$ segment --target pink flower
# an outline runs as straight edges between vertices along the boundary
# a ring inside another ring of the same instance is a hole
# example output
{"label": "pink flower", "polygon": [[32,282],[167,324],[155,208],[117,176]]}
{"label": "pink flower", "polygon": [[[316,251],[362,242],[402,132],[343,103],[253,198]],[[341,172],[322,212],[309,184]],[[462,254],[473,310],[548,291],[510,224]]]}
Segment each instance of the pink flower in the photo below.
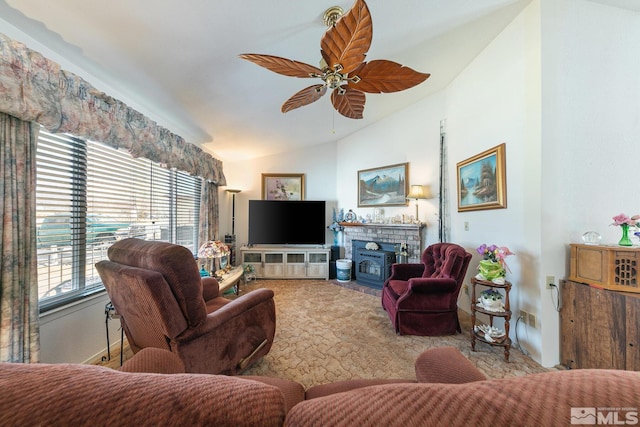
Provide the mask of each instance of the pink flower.
{"label": "pink flower", "polygon": [[622,225],[634,226],[640,223],[640,215],[635,215],[631,217],[630,217],[625,214],[622,213],[613,217],[614,222],[611,225],[619,226]]}
{"label": "pink flower", "polygon": [[481,255],[482,255],[484,260],[488,260],[500,263],[505,269],[510,270],[505,261],[506,256],[515,255],[515,253],[511,252],[509,248],[505,246],[501,247],[494,244],[487,246],[486,244],[482,244],[475,250]]}

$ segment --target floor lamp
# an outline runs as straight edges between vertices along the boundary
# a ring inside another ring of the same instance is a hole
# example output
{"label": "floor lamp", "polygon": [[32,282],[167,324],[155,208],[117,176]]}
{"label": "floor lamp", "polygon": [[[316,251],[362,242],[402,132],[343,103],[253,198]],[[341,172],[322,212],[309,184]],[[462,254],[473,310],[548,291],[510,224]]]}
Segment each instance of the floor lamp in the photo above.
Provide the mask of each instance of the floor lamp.
{"label": "floor lamp", "polygon": [[227,189],[226,192],[232,194],[232,235],[235,235],[235,198],[236,194],[241,192],[241,190],[233,189]]}
{"label": "floor lamp", "polygon": [[231,231],[232,231],[231,235],[225,235],[225,241],[229,246],[231,250],[231,255],[230,264],[235,266],[235,253],[236,255],[235,244],[236,239],[235,234],[235,200],[236,194],[241,193],[241,190],[235,189],[227,189],[226,192],[232,194],[232,226]]}
{"label": "floor lamp", "polygon": [[415,219],[416,223],[420,224],[418,206],[418,199],[426,199],[433,198],[431,191],[430,186],[416,185],[411,185],[409,194],[407,195],[406,199],[411,200],[415,200],[416,206],[416,214]]}

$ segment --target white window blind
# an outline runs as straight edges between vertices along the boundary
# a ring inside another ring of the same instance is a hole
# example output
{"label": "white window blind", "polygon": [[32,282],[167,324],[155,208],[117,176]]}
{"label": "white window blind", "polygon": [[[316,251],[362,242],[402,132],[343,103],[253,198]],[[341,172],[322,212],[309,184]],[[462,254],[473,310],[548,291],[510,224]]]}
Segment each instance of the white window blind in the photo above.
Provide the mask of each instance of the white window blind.
{"label": "white window blind", "polygon": [[107,258],[106,249],[117,240],[129,237],[172,242],[186,246],[195,253],[198,246],[199,203],[201,179],[182,172],[166,169],[146,159],[134,159],[127,153],[93,141],[85,141],[65,135],[53,135],[41,130],[37,150],[37,190],[38,282],[41,307],[45,310],[104,289],[94,266],[96,262]]}

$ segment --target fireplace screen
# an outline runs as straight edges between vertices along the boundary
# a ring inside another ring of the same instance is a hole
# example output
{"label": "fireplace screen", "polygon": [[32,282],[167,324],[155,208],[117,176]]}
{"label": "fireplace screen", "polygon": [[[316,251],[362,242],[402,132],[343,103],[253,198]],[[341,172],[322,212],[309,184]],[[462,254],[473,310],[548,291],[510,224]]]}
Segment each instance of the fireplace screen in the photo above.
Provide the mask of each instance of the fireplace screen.
{"label": "fireplace screen", "polygon": [[391,266],[395,261],[395,253],[391,251],[357,249],[355,256],[355,274],[356,282],[369,286],[381,289],[383,284],[390,274]]}

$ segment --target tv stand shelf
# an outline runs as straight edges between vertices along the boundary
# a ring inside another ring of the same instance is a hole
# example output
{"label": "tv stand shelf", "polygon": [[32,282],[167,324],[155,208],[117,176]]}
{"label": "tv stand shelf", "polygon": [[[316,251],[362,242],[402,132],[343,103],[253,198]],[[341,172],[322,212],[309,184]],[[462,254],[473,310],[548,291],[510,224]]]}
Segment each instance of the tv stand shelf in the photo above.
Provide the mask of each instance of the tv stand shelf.
{"label": "tv stand shelf", "polygon": [[306,278],[322,278],[328,281],[329,275],[330,248],[283,246],[271,246],[259,247],[253,246],[251,247],[241,247],[240,252],[242,265],[248,264],[253,266],[256,277],[268,279],[275,278],[285,279]]}

